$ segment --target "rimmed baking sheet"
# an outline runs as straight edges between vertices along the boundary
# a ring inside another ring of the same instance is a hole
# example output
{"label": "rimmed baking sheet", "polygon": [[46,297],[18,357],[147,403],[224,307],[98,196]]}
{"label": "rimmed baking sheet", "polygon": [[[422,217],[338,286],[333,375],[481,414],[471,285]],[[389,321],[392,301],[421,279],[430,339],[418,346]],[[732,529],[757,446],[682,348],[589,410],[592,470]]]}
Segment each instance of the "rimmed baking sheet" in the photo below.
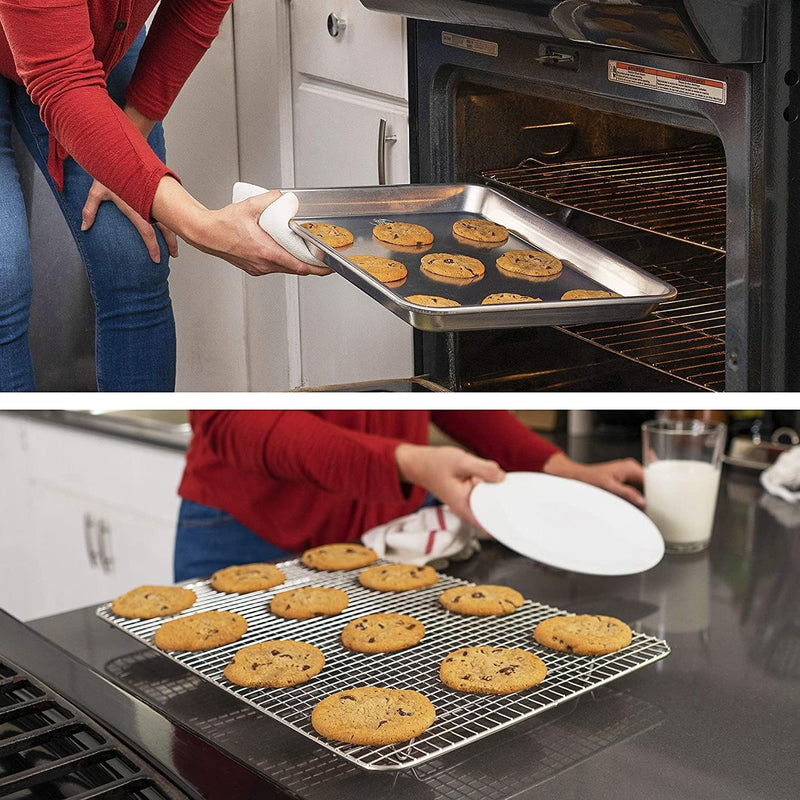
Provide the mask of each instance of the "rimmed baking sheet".
{"label": "rimmed baking sheet", "polygon": [[[98,608],[96,615],[255,708],[362,768],[373,770],[399,770],[421,764],[554,707],[665,657],[670,651],[666,642],[634,631],[632,644],[617,653],[589,658],[545,649],[536,643],[531,632],[540,620],[564,611],[528,600],[515,613],[498,617],[469,617],[448,612],[437,602],[442,590],[467,583],[440,573],[439,584],[412,592],[390,593],[372,591],[358,584],[357,572],[316,572],[293,560],[279,564],[287,581],[271,590],[239,595],[216,592],[207,581],[185,583],[198,594],[196,603],[177,617],[213,609],[234,611],[246,617],[249,631],[236,643],[202,652],[160,651],[152,640],[163,619],[129,620],[111,613],[109,603]],[[311,727],[311,711],[322,698],[337,691],[367,684],[420,691],[430,699],[436,710],[436,721],[422,735],[408,743],[378,747],[350,745],[324,738]],[[439,664],[445,655],[463,646],[520,647],[536,653],[545,663],[549,672],[542,684],[511,695],[482,695],[451,690],[439,681]],[[225,679],[223,671],[235,652],[244,646],[269,639],[298,639],[316,645],[325,654],[326,666],[320,674],[300,686],[277,689],[257,689],[238,687]],[[427,631],[419,645],[394,653],[370,655],[347,650],[340,642],[341,629],[353,618],[376,612],[406,613],[422,621]],[[338,615],[301,621],[281,619],[269,612],[269,602],[277,592],[303,585],[324,585],[343,589],[349,594],[349,607]]]}
{"label": "rimmed baking sheet", "polygon": [[[490,187],[468,184],[418,185],[292,190],[299,198],[299,210],[290,227],[310,244],[315,255],[394,314],[417,329],[433,331],[471,330],[629,320],[645,317],[657,304],[677,295],[675,288],[544,216],[522,206]],[[502,253],[519,248],[544,251],[560,259],[565,266],[558,278],[542,281],[510,276],[499,271],[495,262]],[[460,285],[438,280],[420,271],[420,259],[426,253],[466,254],[485,263],[484,278]],[[409,222],[423,225],[434,234],[434,244],[424,248],[397,248],[374,239],[372,229],[382,222]],[[507,227],[510,233],[508,242],[493,247],[458,239],[452,234],[452,223],[461,218],[487,219]],[[354,255],[378,255],[405,263],[409,275],[402,285],[389,286],[381,283],[348,259]],[[301,226],[310,221],[346,226],[354,235],[354,244],[341,248],[330,248]],[[483,298],[498,291],[540,298],[542,302],[482,305]],[[575,289],[600,289],[616,293],[620,297],[561,301],[562,293]],[[458,301],[459,307],[425,307],[409,302],[406,298],[415,294],[435,295]]]}

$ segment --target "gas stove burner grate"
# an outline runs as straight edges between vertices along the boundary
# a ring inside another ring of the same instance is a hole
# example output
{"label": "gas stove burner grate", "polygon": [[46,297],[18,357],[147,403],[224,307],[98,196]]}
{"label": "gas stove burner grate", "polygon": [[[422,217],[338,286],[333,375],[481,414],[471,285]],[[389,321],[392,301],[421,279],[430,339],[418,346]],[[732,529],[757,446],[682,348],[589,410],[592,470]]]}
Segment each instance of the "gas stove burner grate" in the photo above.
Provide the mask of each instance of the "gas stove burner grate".
{"label": "gas stove burner grate", "polygon": [[79,798],[129,798],[133,800],[175,800],[186,797],[171,786],[137,755],[84,714],[33,678],[22,673],[8,662],[0,660],[0,796],[23,800],[42,797]]}
{"label": "gas stove burner grate", "polygon": [[664,152],[628,155],[551,164],[528,158],[516,167],[485,171],[480,174],[490,185],[554,203],[641,230],[656,233],[724,254],[726,245],[726,162],[721,146],[717,144],[705,144]]}
{"label": "gas stove burner grate", "polygon": [[[468,584],[441,573],[438,585],[410,592],[390,593],[370,591],[359,584],[356,572],[316,572],[296,560],[280,563],[287,581],[271,590],[239,595],[216,593],[206,581],[185,584],[197,593],[197,602],[179,616],[215,609],[240,612],[248,622],[248,632],[236,643],[204,652],[160,652],[256,708],[364,769],[397,771],[418,765],[568,701],[669,655],[667,642],[636,632],[630,646],[616,653],[592,658],[550,651],[537,645],[531,633],[539,620],[563,611],[527,600],[516,613],[500,617],[470,617],[449,613],[438,603],[438,595],[448,587]],[[438,715],[432,726],[418,738],[402,745],[367,747],[334,742],[318,735],[309,722],[315,704],[331,693],[366,684],[421,691],[432,701]],[[444,655],[470,644],[525,648],[535,652],[547,663],[548,677],[534,689],[510,695],[479,695],[452,691],[439,682],[438,667]],[[235,652],[247,645],[270,639],[298,639],[317,645],[326,657],[324,671],[306,683],[285,689],[252,689],[235,686],[224,678],[223,671]],[[419,645],[395,653],[368,655],[347,650],[340,642],[341,629],[352,619],[377,611],[409,614],[424,623],[427,633]],[[269,601],[277,592],[303,585],[323,585],[343,589],[349,596],[349,606],[339,615],[302,621],[285,620],[269,613]],[[134,620],[117,617],[107,604],[98,609],[97,615],[154,649],[153,635],[164,620]]]}

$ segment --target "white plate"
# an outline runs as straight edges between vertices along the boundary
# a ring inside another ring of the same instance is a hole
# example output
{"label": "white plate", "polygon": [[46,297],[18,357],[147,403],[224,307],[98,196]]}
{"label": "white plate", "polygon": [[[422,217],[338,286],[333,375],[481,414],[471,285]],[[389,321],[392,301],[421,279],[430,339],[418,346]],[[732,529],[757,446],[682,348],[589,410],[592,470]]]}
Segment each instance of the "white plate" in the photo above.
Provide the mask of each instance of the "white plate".
{"label": "white plate", "polygon": [[470,502],[473,513],[484,529],[500,542],[519,553],[548,566],[591,575],[624,575],[642,572],[657,564],[664,555],[664,540],[655,525],[644,513],[627,501],[609,492],[579,481],[538,473],[510,472],[502,483],[479,483],[472,491]]}

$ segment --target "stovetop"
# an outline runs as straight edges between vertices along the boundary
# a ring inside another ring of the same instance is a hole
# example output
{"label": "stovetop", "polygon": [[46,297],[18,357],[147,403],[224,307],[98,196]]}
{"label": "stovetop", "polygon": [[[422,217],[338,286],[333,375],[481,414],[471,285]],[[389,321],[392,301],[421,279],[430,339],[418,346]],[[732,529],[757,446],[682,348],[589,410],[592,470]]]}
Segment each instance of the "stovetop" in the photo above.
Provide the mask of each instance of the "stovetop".
{"label": "stovetop", "polygon": [[239,797],[286,797],[264,777],[257,776],[201,739],[96,674],[89,667],[0,610],[0,796],[21,800],[32,798],[133,798],[137,800],[179,800],[186,798]]}

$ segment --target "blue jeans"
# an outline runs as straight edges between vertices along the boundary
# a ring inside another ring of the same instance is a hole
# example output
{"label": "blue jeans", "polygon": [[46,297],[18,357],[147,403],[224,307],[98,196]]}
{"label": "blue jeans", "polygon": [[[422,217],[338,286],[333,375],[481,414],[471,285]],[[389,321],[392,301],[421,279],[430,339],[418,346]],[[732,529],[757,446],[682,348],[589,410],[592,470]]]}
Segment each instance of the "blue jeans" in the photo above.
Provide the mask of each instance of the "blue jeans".
{"label": "blue jeans", "polygon": [[274,545],[259,537],[226,512],[183,499],[180,508],[174,554],[174,578],[176,582],[197,578],[205,578],[217,570],[234,564],[261,563],[295,555]]}
{"label": "blue jeans", "polygon": [[[96,324],[95,352],[98,389],[106,391],[173,391],[175,379],[175,328],[168,287],[169,253],[161,233],[157,231],[161,252],[160,263],[153,263],[138,232],[111,201],[101,204],[95,223],[87,232],[80,232],[82,211],[93,179],[70,157],[64,165],[64,191],[59,193],[47,171],[48,133],[25,89],[0,75],[0,391],[34,391],[36,387],[29,345],[28,330],[33,281],[26,210],[11,145],[11,128],[13,124],[51,188],[75,240],[88,277],[95,306]],[[132,74],[144,37],[144,31],[108,77],[109,95],[122,107],[126,88]],[[162,126],[157,123],[149,138],[150,146],[162,160],[166,157]]]}

